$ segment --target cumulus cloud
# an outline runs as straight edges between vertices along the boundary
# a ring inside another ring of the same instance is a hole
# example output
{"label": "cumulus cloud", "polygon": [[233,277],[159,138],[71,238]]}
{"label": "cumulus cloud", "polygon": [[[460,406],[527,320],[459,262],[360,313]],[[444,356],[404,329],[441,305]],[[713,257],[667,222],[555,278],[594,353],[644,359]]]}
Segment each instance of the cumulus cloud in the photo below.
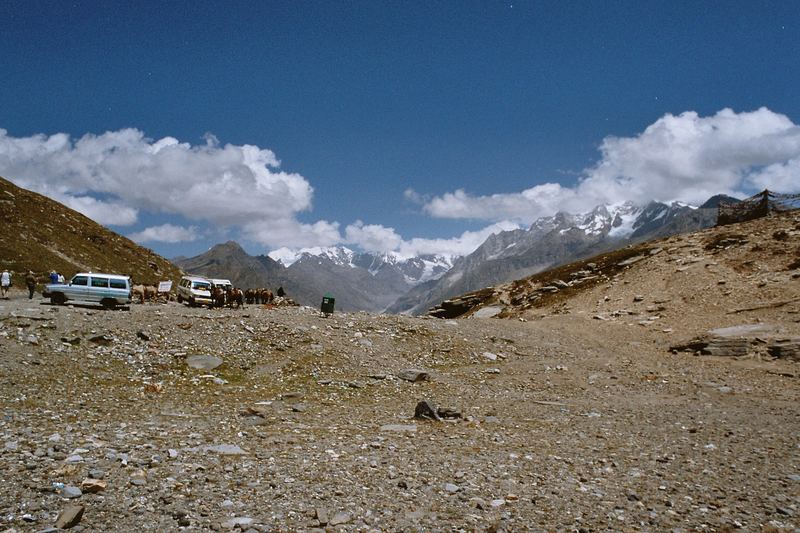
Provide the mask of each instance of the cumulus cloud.
{"label": "cumulus cloud", "polygon": [[321,220],[311,224],[300,222],[294,219],[287,218],[279,220],[271,220],[267,222],[259,220],[250,221],[242,225],[242,232],[245,238],[265,245],[269,247],[285,247],[296,249],[323,246],[330,246],[340,243],[342,239],[339,230],[339,223]]}
{"label": "cumulus cloud", "polygon": [[54,198],[72,209],[79,212],[101,224],[126,226],[135,223],[138,217],[138,210],[127,206],[118,201],[102,201],[90,196],[74,196],[63,193],[57,193]]}
{"label": "cumulus cloud", "polygon": [[[130,209],[159,213],[179,214],[190,220],[205,220],[222,225],[239,225],[255,219],[262,221],[293,219],[296,213],[310,209],[313,189],[304,176],[279,170],[280,162],[272,151],[249,145],[220,145],[213,136],[207,135],[205,144],[194,146],[171,137],[152,141],[137,129],[125,129],[96,135],[88,134],[76,140],[63,133],[16,138],[0,128],[0,172],[19,185],[81,207],[88,216],[96,215],[105,203],[111,209],[122,204]],[[108,223],[131,224],[137,219],[128,212],[126,217]]]}
{"label": "cumulus cloud", "polygon": [[157,226],[152,226],[128,236],[137,243],[157,242],[174,243],[195,241],[199,239],[203,236],[199,229],[195,226],[185,227],[167,223]]}
{"label": "cumulus cloud", "polygon": [[365,225],[362,221],[359,220],[345,228],[345,242],[356,245],[362,249],[369,252],[383,252],[397,249],[403,241],[402,237],[392,228],[374,224]]}
{"label": "cumulus cloud", "polygon": [[450,238],[414,238],[406,240],[399,235],[394,228],[373,224],[367,225],[359,220],[345,228],[345,241],[356,246],[365,251],[379,253],[393,253],[402,258],[408,258],[419,255],[432,255],[461,256],[469,254],[484,242],[491,234],[520,228],[518,224],[508,221],[497,222],[477,231],[465,231],[461,235]]}
{"label": "cumulus cloud", "polygon": [[402,242],[397,248],[398,254],[403,257],[411,257],[424,254],[434,254],[454,256],[463,256],[475,251],[491,234],[518,229],[519,225],[510,221],[500,221],[476,231],[465,231],[461,235],[447,239],[414,238]]}
{"label": "cumulus cloud", "polygon": [[[538,217],[550,215],[560,210],[576,212],[589,209],[600,203],[663,201],[682,201],[698,205],[714,194],[747,195],[765,187],[781,192],[797,192],[800,188],[800,128],[784,115],[762,108],[755,111],[738,113],[726,108],[709,117],[702,117],[692,111],[678,115],[666,114],[635,137],[606,137],[600,145],[601,160],[586,171],[573,188],[550,182],[516,193],[473,196],[460,189],[434,198],[424,204],[423,210],[433,217],[490,220],[508,219],[527,224]],[[412,191],[406,198],[420,197]]]}

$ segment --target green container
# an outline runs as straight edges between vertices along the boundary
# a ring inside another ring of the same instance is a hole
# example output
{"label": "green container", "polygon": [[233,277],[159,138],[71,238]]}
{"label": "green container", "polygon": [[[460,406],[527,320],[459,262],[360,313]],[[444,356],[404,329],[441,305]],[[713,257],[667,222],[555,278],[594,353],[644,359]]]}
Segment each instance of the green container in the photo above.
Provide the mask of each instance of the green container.
{"label": "green container", "polygon": [[323,296],[321,307],[321,312],[325,314],[331,314],[334,312],[335,298],[329,292]]}

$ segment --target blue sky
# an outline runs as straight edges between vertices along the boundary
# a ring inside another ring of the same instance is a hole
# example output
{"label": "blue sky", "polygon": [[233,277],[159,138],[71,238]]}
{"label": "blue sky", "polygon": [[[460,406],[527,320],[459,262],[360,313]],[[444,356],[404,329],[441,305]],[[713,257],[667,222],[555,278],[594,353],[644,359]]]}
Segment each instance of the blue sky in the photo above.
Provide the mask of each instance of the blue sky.
{"label": "blue sky", "polygon": [[340,244],[369,250],[469,252],[492,230],[524,225],[558,210],[579,211],[600,202],[662,200],[698,201],[714,192],[747,193],[763,186],[796,191],[800,182],[800,98],[800,9],[792,2],[44,2],[0,2],[4,30],[0,46],[0,176],[49,195],[169,257],[200,253],[216,242],[234,238],[252,252]]}

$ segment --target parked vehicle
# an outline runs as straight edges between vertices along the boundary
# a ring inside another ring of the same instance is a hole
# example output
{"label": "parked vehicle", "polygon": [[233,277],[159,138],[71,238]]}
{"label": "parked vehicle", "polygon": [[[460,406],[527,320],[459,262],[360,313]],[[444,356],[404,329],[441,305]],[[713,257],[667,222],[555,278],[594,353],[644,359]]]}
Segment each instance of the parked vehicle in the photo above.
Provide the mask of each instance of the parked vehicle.
{"label": "parked vehicle", "polygon": [[52,304],[62,305],[68,302],[98,303],[109,310],[120,306],[127,306],[128,310],[131,302],[131,282],[129,276],[103,273],[89,273],[77,273],[68,283],[53,283],[46,285],[43,296],[49,297]]}
{"label": "parked vehicle", "polygon": [[210,278],[213,287],[219,287],[226,291],[233,288],[232,283],[227,279],[220,279]]}
{"label": "parked vehicle", "polygon": [[190,306],[201,305],[212,305],[213,301],[211,295],[212,281],[206,278],[197,276],[183,276],[180,281],[177,288],[177,298],[179,303],[187,302]]}

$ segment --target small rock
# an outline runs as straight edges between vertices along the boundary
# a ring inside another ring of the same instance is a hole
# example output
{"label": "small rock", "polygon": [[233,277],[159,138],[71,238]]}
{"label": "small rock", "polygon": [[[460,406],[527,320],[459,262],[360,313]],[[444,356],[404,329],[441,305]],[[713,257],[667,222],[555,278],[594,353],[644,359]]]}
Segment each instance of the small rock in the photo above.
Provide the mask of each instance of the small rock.
{"label": "small rock", "polygon": [[215,452],[224,455],[246,455],[249,453],[244,450],[237,445],[227,444],[222,444],[218,445],[206,446],[204,450]]}
{"label": "small rock", "polygon": [[212,370],[222,365],[224,361],[218,357],[210,355],[196,355],[187,357],[186,361],[187,365],[191,368],[202,370]]}
{"label": "small rock", "polygon": [[221,527],[228,529],[233,529],[238,526],[241,529],[245,529],[240,526],[247,526],[251,525],[254,521],[254,519],[249,517],[236,517],[225,521],[221,523]]}
{"label": "small rock", "polygon": [[109,335],[103,334],[105,335],[99,335],[89,338],[89,341],[93,343],[98,345],[107,346],[113,343],[114,339]]}
{"label": "small rock", "polygon": [[458,485],[450,483],[446,483],[444,486],[444,490],[449,493],[453,494],[459,492],[461,489]]}
{"label": "small rock", "polygon": [[431,402],[427,400],[422,400],[416,405],[415,409],[414,418],[419,419],[438,420],[442,420],[438,414],[438,408]]}
{"label": "small rock", "polygon": [[107,486],[107,482],[97,479],[87,478],[82,481],[81,485],[81,489],[85,492],[90,493],[96,493],[105,490]]}
{"label": "small rock", "polygon": [[319,507],[315,509],[315,514],[316,518],[321,525],[327,525],[329,522],[329,517],[326,509]]}
{"label": "small rock", "polygon": [[137,470],[132,473],[130,479],[132,484],[138,486],[146,485],[147,482],[146,477],[146,473],[142,470]]}
{"label": "small rock", "polygon": [[82,518],[85,508],[81,505],[67,505],[59,515],[54,526],[61,529],[68,529],[78,525]]}
{"label": "small rock", "polygon": [[397,378],[412,382],[417,382],[429,380],[429,373],[423,370],[410,368],[401,371],[396,374]]}
{"label": "small rock", "polygon": [[335,526],[339,525],[346,524],[351,521],[351,517],[349,513],[343,512],[337,512],[330,520],[328,524],[331,526]]}
{"label": "small rock", "polygon": [[380,431],[397,432],[417,432],[417,426],[413,424],[408,425],[398,424],[388,424],[380,427]]}
{"label": "small rock", "polygon": [[142,330],[138,330],[136,335],[137,335],[138,338],[145,341],[149,341],[150,339],[149,335],[148,335]]}
{"label": "small rock", "polygon": [[71,499],[78,498],[82,496],[82,492],[80,488],[74,486],[66,485],[61,491],[61,496],[64,498]]}

